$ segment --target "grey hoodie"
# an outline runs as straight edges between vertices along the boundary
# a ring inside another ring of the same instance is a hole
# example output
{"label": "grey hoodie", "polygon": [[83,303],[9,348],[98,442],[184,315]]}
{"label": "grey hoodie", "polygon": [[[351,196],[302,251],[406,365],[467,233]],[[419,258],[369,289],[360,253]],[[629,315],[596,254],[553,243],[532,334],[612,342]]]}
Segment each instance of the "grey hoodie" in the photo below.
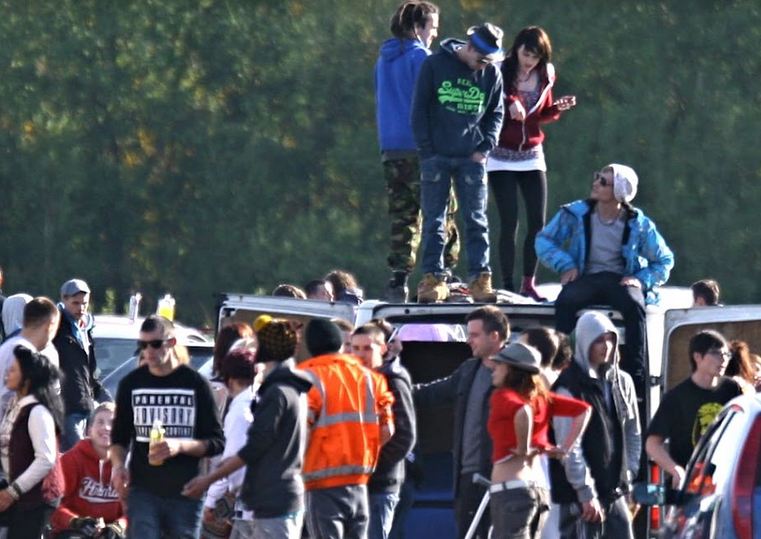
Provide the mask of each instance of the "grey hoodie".
{"label": "grey hoodie", "polygon": [[[632,378],[618,367],[618,340],[616,336],[616,346],[612,364],[603,366],[597,371],[589,365],[589,351],[593,342],[604,333],[613,332],[617,337],[616,328],[608,317],[601,313],[592,311],[586,313],[579,318],[575,330],[575,343],[574,360],[590,378],[604,378],[611,393],[623,435],[621,478],[622,482],[629,483],[638,474],[642,443],[636,395]],[[566,477],[577,493],[579,502],[586,502],[598,496],[593,480],[583,454],[581,445],[578,441],[569,452],[564,462],[564,466]],[[572,425],[572,418],[556,417],[552,421],[556,440],[562,440],[567,437]],[[553,391],[566,396],[573,396],[562,384],[562,376]]]}

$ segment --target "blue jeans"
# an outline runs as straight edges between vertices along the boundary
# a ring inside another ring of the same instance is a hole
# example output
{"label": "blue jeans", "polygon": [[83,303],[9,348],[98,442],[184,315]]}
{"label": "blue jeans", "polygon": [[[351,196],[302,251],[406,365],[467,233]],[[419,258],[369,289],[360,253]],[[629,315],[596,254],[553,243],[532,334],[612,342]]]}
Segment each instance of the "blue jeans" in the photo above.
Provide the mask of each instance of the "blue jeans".
{"label": "blue jeans", "polygon": [[370,517],[368,531],[368,539],[388,539],[393,523],[395,509],[399,501],[399,496],[394,493],[378,493],[369,495]]}
{"label": "blue jeans", "polygon": [[80,440],[86,437],[86,425],[89,414],[81,412],[83,413],[74,413],[66,415],[65,418],[64,431],[62,439],[61,450],[63,452],[67,451],[75,445]]}
{"label": "blue jeans", "polygon": [[127,531],[129,539],[159,539],[163,537],[170,537],[174,539],[195,539],[199,536],[202,510],[202,501],[181,496],[171,497],[166,497],[155,495],[140,487],[131,487],[128,496],[127,514],[129,523]]}
{"label": "blue jeans", "polygon": [[445,274],[443,257],[446,238],[445,224],[451,183],[454,179],[456,195],[465,226],[465,245],[468,261],[468,277],[472,278],[483,272],[490,272],[489,261],[489,247],[487,210],[488,194],[485,167],[483,163],[474,162],[468,157],[455,157],[435,156],[421,161],[421,206],[423,217],[423,246],[422,267],[423,273]]}

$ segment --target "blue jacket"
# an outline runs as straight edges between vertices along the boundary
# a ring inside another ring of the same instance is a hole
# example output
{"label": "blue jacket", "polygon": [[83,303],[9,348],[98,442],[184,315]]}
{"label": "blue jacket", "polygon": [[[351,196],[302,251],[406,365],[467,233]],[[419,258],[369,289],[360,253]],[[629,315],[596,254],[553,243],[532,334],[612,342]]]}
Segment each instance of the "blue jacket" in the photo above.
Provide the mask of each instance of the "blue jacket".
{"label": "blue jacket", "polygon": [[382,43],[375,69],[376,115],[378,134],[381,151],[402,150],[417,151],[410,121],[410,111],[414,87],[420,67],[430,52],[420,40],[391,38]]}
{"label": "blue jacket", "polygon": [[[648,304],[658,303],[658,296],[654,288],[665,283],[674,264],[674,256],[664,239],[657,230],[655,224],[637,208],[632,208],[629,213],[622,246],[622,253],[625,263],[624,275],[637,277],[642,284]],[[559,274],[575,268],[582,273],[586,265],[589,233],[588,219],[594,203],[586,200],[579,200],[563,206],[560,210],[538,235],[535,240],[535,248],[538,257],[543,264]]]}

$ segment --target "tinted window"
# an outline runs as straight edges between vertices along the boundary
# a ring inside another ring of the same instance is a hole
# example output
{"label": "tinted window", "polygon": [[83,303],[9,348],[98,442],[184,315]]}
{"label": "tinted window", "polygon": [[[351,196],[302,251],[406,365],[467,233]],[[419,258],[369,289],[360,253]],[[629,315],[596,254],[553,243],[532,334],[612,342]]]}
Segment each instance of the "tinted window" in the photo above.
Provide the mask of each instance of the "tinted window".
{"label": "tinted window", "polygon": [[98,338],[94,339],[95,355],[98,367],[101,372],[101,379],[110,373],[127,360],[136,355],[136,341],[129,339],[120,339]]}

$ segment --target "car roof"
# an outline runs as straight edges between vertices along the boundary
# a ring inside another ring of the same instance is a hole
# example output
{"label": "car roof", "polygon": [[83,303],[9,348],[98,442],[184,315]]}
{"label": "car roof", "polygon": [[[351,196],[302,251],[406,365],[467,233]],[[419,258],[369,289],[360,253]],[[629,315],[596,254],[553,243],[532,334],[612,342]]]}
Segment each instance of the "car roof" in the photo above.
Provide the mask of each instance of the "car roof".
{"label": "car roof", "polygon": [[[144,317],[140,317],[133,320],[126,316],[98,314],[94,316],[93,339],[122,339],[137,340]],[[196,329],[174,322],[175,327],[179,344],[186,346],[213,347],[214,345],[213,341],[208,338]]]}

